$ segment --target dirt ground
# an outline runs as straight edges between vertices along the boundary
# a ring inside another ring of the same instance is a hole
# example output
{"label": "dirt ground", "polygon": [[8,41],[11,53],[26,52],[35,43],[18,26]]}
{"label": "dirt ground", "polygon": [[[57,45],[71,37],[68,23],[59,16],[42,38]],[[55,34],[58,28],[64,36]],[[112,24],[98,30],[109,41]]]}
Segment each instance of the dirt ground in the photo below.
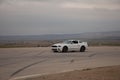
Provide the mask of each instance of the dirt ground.
{"label": "dirt ground", "polygon": [[[120,73],[118,73],[118,70],[113,71],[108,71],[109,75],[108,76],[112,76],[111,75],[115,78],[114,79],[113,79],[110,77],[110,79],[108,79],[104,76],[108,75],[105,71],[107,70],[98,71],[94,71],[94,68],[109,66],[120,65],[120,47],[116,46],[112,47],[108,46],[101,46],[97,47],[88,47],[88,49],[84,52],[83,53],[79,52],[75,52],[59,53],[54,53],[52,52],[50,47],[41,47],[23,48],[0,48],[0,80],[41,80],[79,80],[97,80],[120,80],[120,78],[116,79],[115,79],[116,74],[120,75]],[[46,76],[45,76],[37,78],[37,76],[41,76],[44,75],[48,75]],[[29,79],[30,77],[34,77],[33,79]],[[95,76],[95,75],[99,77],[97,79]],[[118,66],[117,70],[118,69],[120,68],[120,67]],[[57,74],[59,73],[64,73],[62,74]],[[83,71],[78,71],[78,70],[82,70]],[[90,72],[88,71],[92,71],[92,73]],[[72,72],[69,71],[74,71]],[[68,72],[66,73],[63,72]],[[55,74],[53,75],[50,74]],[[85,76],[90,76],[88,77]],[[115,72],[115,76],[114,74]]]}
{"label": "dirt ground", "polygon": [[115,66],[105,67],[100,67],[92,69],[88,68],[89,69],[77,70],[68,72],[55,74],[45,75],[34,78],[20,79],[18,80],[120,80],[120,64],[119,66]]}

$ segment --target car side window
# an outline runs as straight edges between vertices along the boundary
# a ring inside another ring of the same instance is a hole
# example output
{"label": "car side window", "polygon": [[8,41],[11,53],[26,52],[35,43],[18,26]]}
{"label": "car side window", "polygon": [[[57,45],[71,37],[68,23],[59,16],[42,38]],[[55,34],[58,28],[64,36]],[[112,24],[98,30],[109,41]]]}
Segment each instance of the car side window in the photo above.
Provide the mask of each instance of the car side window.
{"label": "car side window", "polygon": [[72,41],[73,44],[78,44],[78,41]]}
{"label": "car side window", "polygon": [[82,43],[82,41],[79,41],[79,43]]}

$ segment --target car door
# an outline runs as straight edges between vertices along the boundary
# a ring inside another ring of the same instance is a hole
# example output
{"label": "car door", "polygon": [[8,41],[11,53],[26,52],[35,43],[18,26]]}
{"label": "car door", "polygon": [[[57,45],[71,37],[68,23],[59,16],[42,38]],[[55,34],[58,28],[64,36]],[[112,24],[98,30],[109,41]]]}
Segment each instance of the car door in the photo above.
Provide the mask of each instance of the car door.
{"label": "car door", "polygon": [[79,49],[79,45],[77,40],[73,40],[71,46],[72,50],[78,50]]}

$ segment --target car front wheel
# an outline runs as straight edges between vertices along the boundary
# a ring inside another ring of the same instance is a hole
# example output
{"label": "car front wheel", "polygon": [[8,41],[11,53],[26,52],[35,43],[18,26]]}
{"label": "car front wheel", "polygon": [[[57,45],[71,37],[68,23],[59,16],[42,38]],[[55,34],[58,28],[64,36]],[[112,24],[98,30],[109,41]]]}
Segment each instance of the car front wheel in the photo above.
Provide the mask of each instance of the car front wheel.
{"label": "car front wheel", "polygon": [[64,46],[62,50],[62,52],[67,52],[68,51],[68,47],[66,46]]}

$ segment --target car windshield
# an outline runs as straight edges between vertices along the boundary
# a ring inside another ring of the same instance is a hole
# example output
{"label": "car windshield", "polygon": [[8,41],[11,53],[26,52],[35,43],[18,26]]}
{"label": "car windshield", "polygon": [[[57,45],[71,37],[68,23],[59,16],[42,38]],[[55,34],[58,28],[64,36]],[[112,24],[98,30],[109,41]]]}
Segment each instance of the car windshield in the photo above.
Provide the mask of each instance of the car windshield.
{"label": "car windshield", "polygon": [[70,44],[72,42],[67,40],[62,43]]}

